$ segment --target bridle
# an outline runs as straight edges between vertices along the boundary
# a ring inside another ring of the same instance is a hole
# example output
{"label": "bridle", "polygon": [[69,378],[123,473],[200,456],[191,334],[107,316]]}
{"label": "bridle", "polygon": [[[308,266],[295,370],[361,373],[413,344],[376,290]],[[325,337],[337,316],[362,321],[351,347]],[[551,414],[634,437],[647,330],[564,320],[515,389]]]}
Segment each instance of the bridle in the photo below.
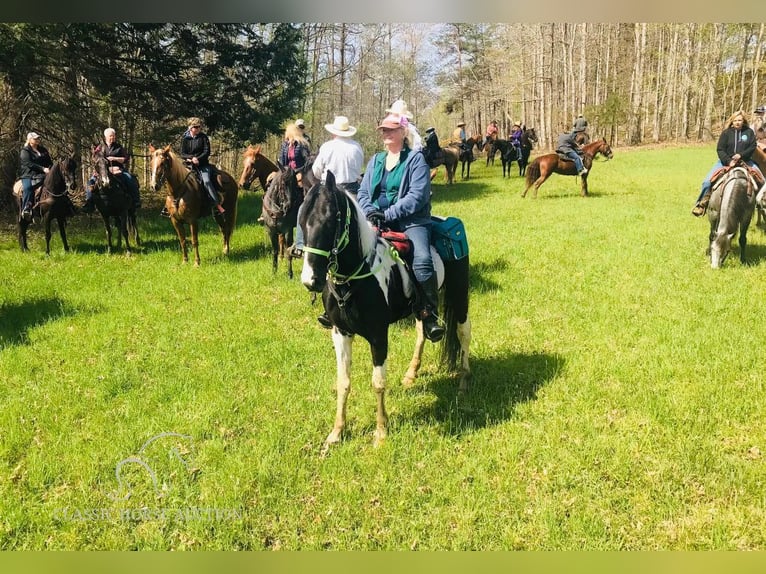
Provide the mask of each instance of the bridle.
{"label": "bridle", "polygon": [[[339,264],[338,256],[350,243],[351,214],[352,210],[348,197],[342,193],[333,193],[333,198],[337,195],[343,195],[345,202],[345,219],[342,215],[340,205],[336,205],[336,217],[335,235],[332,246],[328,251],[307,245],[303,246],[304,251],[328,259],[328,275],[331,284],[338,286],[357,280],[372,276],[381,266],[382,262],[373,269],[370,265],[370,270],[366,273],[360,273],[365,265],[369,265],[367,259],[363,259],[354,271],[348,275],[343,274],[338,271]],[[337,299],[338,294],[334,293]]]}

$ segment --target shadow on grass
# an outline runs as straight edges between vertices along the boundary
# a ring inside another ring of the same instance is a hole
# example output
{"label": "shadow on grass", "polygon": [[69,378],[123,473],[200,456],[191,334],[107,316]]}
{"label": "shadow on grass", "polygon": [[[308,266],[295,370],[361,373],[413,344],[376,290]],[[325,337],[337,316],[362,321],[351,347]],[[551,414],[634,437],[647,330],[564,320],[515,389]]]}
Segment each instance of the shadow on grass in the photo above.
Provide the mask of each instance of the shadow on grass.
{"label": "shadow on grass", "polygon": [[451,185],[434,185],[432,188],[432,213],[436,215],[449,215],[451,214],[442,207],[446,204],[492,196],[497,193],[497,187],[469,180],[465,181],[457,181]]}
{"label": "shadow on grass", "polygon": [[501,289],[501,284],[491,279],[488,275],[492,273],[500,273],[506,270],[508,266],[508,261],[498,258],[487,262],[472,263],[470,269],[469,286],[471,291],[482,292],[489,292]]}
{"label": "shadow on grass", "polygon": [[13,304],[6,304],[0,307],[0,350],[11,345],[25,344],[28,340],[28,333],[30,329],[65,316],[73,315],[75,311],[67,309],[65,302],[58,298],[48,298],[46,299],[35,299]]}
{"label": "shadow on grass", "polygon": [[433,418],[441,425],[443,434],[456,436],[501,423],[512,418],[517,405],[536,399],[538,390],[556,377],[563,367],[564,360],[561,356],[537,353],[532,355],[510,354],[471,360],[472,379],[468,393],[458,396],[458,383],[454,377],[445,376],[436,379],[429,389],[436,394],[437,400],[420,414],[421,418]]}

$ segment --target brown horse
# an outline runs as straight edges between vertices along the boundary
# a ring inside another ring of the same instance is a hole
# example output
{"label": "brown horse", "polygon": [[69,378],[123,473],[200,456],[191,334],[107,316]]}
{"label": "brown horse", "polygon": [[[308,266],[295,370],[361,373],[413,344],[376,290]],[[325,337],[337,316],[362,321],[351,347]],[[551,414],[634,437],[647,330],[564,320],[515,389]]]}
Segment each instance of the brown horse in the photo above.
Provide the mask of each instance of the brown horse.
{"label": "brown horse", "polygon": [[249,145],[243,153],[243,170],[238,183],[243,189],[248,190],[257,176],[261,189],[265,192],[268,186],[268,181],[271,174],[278,171],[277,165],[261,153],[261,145],[254,146]]}
{"label": "brown horse", "polygon": [[[70,250],[66,233],[66,219],[74,214],[73,205],[68,195],[68,189],[74,190],[77,186],[77,161],[71,157],[63,160],[55,162],[46,175],[40,188],[36,193],[36,203],[32,212],[41,219],[44,227],[46,243],[46,255],[50,255],[50,242],[52,235],[52,220],[56,219],[65,252]],[[18,238],[21,251],[28,251],[27,233],[30,222],[23,218],[18,217]],[[16,180],[13,189],[13,196],[17,206],[17,214],[20,210],[23,193],[21,180]]]}
{"label": "brown horse", "polygon": [[[534,186],[534,192],[533,197],[537,197],[537,192],[540,186],[554,173],[578,176],[573,160],[564,159],[557,153],[551,153],[536,157],[529,166],[526,173],[526,188],[522,194],[524,198],[530,187]],[[592,142],[582,147],[583,153],[582,163],[589,171],[581,176],[582,197],[588,195],[587,179],[595,157],[599,152],[608,159],[613,158],[613,152],[605,138]]]}
{"label": "brown horse", "polygon": [[125,241],[125,255],[131,255],[130,237],[138,247],[141,243],[137,223],[136,210],[132,196],[121,177],[111,171],[110,163],[103,153],[103,149],[99,146],[94,150],[93,157],[95,176],[92,189],[92,195],[95,207],[101,216],[105,227],[107,242],[107,252],[112,254],[112,221],[117,226],[117,247],[121,248],[123,237]]}
{"label": "brown horse", "polygon": [[[199,266],[200,260],[198,245],[198,220],[210,213],[210,200],[202,184],[195,175],[169,147],[155,148],[150,145],[150,160],[151,186],[157,192],[166,181],[168,189],[166,200],[166,207],[180,243],[184,263],[188,262],[188,253],[185,226],[188,224],[191,235],[195,266]],[[228,256],[230,239],[236,222],[238,194],[237,182],[227,173],[221,170],[216,170],[216,181],[219,192],[223,197],[221,204],[225,211],[224,215],[217,213],[214,217],[223,235],[223,254]]]}
{"label": "brown horse", "polygon": [[[441,148],[441,152],[434,157],[432,161],[432,168],[436,168],[441,165],[445,166],[447,184],[451,184],[454,183],[454,178],[459,158],[459,149],[450,145]],[[435,169],[434,169],[431,180],[435,174]]]}

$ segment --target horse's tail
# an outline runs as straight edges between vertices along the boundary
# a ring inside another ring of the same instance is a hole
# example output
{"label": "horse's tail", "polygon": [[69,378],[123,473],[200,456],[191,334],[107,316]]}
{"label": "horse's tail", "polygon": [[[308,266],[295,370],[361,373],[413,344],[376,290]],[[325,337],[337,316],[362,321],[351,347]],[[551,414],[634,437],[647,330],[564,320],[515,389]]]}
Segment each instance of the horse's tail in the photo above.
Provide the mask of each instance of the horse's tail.
{"label": "horse's tail", "polygon": [[540,177],[540,171],[539,162],[537,158],[527,167],[526,176],[526,182],[527,186],[529,186]]}
{"label": "horse's tail", "polygon": [[461,357],[461,342],[458,335],[458,326],[465,324],[468,318],[469,292],[469,257],[466,256],[458,260],[444,262],[445,269],[444,292],[442,299],[442,317],[444,321],[446,331],[441,343],[441,349],[440,358],[442,363],[446,365],[449,370],[455,370],[458,366],[458,362]]}

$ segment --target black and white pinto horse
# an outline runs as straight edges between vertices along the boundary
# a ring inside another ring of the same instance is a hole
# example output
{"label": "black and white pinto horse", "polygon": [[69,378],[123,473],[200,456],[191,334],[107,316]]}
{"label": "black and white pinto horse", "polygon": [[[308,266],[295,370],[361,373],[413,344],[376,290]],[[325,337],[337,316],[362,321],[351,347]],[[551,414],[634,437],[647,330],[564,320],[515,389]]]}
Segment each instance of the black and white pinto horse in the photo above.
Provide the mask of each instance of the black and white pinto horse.
{"label": "black and white pinto horse", "polygon": [[[416,293],[414,280],[390,244],[379,236],[370,225],[353,197],[336,187],[334,175],[328,171],[325,184],[316,185],[308,192],[299,221],[305,236],[304,259],[301,277],[302,283],[312,292],[321,292],[325,310],[333,326],[332,335],[337,361],[337,404],[334,426],[324,442],[323,455],[334,444],[340,441],[346,418],[346,404],[350,389],[350,376],[353,336],[359,335],[369,342],[372,356],[372,383],[377,396],[377,411],[374,444],[379,445],[386,435],[387,417],[384,399],[386,385],[389,325],[412,314]],[[469,263],[468,257],[444,263],[432,249],[437,278],[444,292],[441,316],[445,322],[446,333],[440,344],[442,363],[452,370],[459,367],[461,393],[467,391],[470,377],[469,358],[471,326],[468,314]],[[402,383],[407,386],[411,385],[417,377],[425,340],[421,320],[416,320],[417,337],[414,353]]]}
{"label": "black and white pinto horse", "polygon": [[739,233],[740,261],[745,264],[745,254],[747,242],[747,232],[755,207],[756,186],[746,167],[739,165],[729,170],[722,178],[720,184],[715,187],[712,193],[708,209],[708,216],[710,224],[710,242],[709,251],[712,269],[716,269],[721,267],[730,251],[733,238]]}

